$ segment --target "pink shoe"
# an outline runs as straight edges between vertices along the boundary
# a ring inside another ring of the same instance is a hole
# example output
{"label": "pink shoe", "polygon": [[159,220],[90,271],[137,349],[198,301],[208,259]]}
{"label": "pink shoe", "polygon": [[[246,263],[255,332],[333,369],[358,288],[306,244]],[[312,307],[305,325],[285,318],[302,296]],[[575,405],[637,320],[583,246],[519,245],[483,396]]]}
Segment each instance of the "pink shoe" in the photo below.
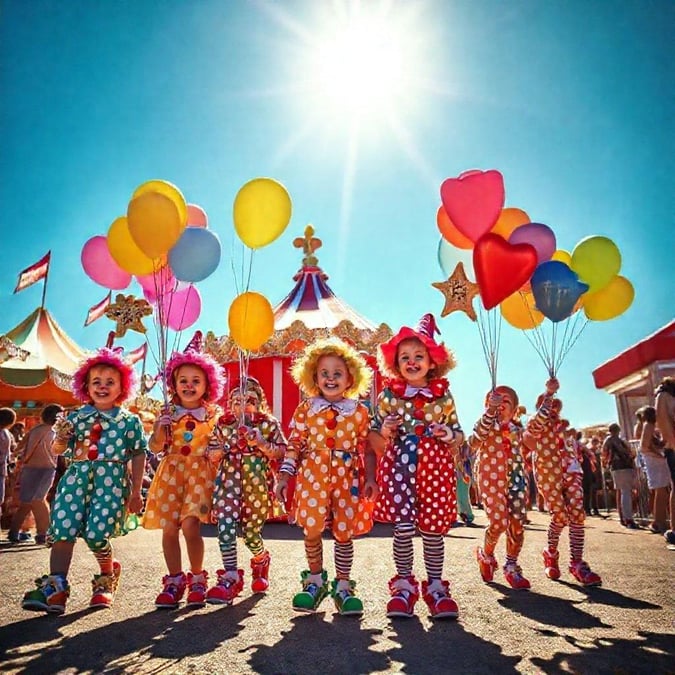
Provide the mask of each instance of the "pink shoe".
{"label": "pink shoe", "polygon": [[432,619],[457,618],[458,614],[458,607],[456,603],[450,595],[449,582],[442,580],[435,580],[430,583],[427,581],[422,581],[422,588],[423,598],[429,609]]}
{"label": "pink shoe", "polygon": [[548,578],[552,580],[556,580],[560,579],[561,574],[559,566],[559,553],[557,550],[552,552],[545,548],[542,553],[545,566],[545,573]]}
{"label": "pink shoe", "polygon": [[251,559],[252,579],[251,588],[253,593],[265,593],[269,587],[269,569],[271,558],[269,552],[265,551],[263,553]]}
{"label": "pink shoe", "polygon": [[242,592],[244,584],[244,573],[242,569],[237,570],[227,571],[221,569],[217,571],[217,580],[216,585],[209,589],[206,595],[206,602],[210,604],[220,604],[231,605],[234,599]]}
{"label": "pink shoe", "polygon": [[188,593],[186,606],[191,607],[203,607],[206,603],[206,595],[208,576],[207,571],[202,571],[197,573],[191,572],[187,572],[187,579]]}
{"label": "pink shoe", "polygon": [[186,576],[182,571],[179,574],[172,576],[167,575],[163,577],[162,582],[164,586],[163,590],[157,597],[155,601],[156,608],[177,608],[184,594],[186,587]]}
{"label": "pink shoe", "polygon": [[386,611],[387,617],[411,617],[414,613],[414,608],[419,596],[419,585],[414,576],[396,576],[389,581],[389,587],[392,598],[388,601]]}
{"label": "pink shoe", "polygon": [[523,577],[521,567],[514,563],[510,563],[504,566],[504,575],[507,582],[511,587],[517,590],[526,590],[531,588],[531,584],[527,578]]}
{"label": "pink shoe", "polygon": [[494,556],[486,554],[481,546],[476,549],[476,556],[479,566],[481,576],[484,582],[488,583],[493,581],[494,573],[496,570],[498,565]]}
{"label": "pink shoe", "polygon": [[589,565],[584,561],[570,563],[569,572],[584,586],[599,586],[603,583],[601,577],[596,573],[591,570]]}

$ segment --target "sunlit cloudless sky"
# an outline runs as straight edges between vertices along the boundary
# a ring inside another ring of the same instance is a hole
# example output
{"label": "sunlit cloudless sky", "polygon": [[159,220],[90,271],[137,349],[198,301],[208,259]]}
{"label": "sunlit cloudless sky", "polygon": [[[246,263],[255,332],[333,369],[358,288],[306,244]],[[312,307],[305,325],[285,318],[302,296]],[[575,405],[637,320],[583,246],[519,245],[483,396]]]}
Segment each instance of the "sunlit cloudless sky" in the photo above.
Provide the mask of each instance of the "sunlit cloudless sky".
{"label": "sunlit cloudless sky", "polygon": [[[115,2],[4,0],[0,12],[0,334],[9,331],[41,303],[41,283],[12,296],[18,273],[52,250],[46,305],[62,327],[85,349],[101,346],[113,324],[104,318],[84,329],[85,312],[108,292],[87,278],[79,261],[83,244],[124,214],[134,187],[155,177],[177,184],[189,202],[203,206],[224,248],[217,272],[198,285],[204,304],[196,328],[227,334],[227,310],[236,293],[232,261],[238,270],[243,250],[232,228],[232,204],[239,187],[252,178],[269,175],[285,184],[293,201],[292,221],[282,237],[254,254],[250,286],[276,304],[290,291],[303,254],[291,244],[310,222],[324,243],[317,256],[334,292],[372,322],[412,326],[428,310],[440,315],[444,299],[430,284],[445,278],[437,262],[439,187],[444,179],[471,169],[498,169],[504,176],[507,206],[517,206],[555,231],[559,248],[568,249],[592,233],[610,237],[622,251],[622,274],[633,282],[637,297],[626,313],[614,320],[587,325],[559,372],[566,415],[575,426],[615,420],[614,398],[594,387],[591,370],[674,318],[675,72],[672,37],[675,26],[675,3],[658,0],[534,1],[323,2],[119,1]],[[462,421],[468,428],[479,414],[489,379],[476,326],[462,313],[438,320],[444,341],[455,351],[459,366],[449,375]],[[522,332],[503,324],[498,379],[515,387],[530,410],[548,374]],[[348,21],[359,24],[376,48],[341,52],[336,42]],[[142,335],[128,333],[121,343],[131,349],[142,343]],[[138,285],[124,292],[140,295]]]}

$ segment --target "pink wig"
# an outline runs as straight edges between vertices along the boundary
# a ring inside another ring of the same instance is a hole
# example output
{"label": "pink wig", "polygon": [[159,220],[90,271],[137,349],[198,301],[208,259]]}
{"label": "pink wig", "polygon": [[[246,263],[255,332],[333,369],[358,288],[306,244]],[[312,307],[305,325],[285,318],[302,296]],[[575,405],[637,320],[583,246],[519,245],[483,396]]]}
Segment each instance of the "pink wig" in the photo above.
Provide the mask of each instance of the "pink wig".
{"label": "pink wig", "polygon": [[132,365],[125,360],[121,351],[105,347],[97,350],[94,355],[82,362],[73,375],[71,389],[76,399],[83,403],[90,403],[91,400],[87,390],[90,370],[95,367],[99,366],[113,368],[119,372],[121,383],[121,394],[116,403],[120,404],[133,396],[136,383],[136,375]]}
{"label": "pink wig", "polygon": [[189,349],[184,353],[175,351],[167,362],[165,370],[167,385],[172,393],[175,393],[175,387],[174,374],[181,366],[190,365],[200,368],[204,372],[207,382],[206,390],[204,397],[204,402],[217,402],[223,395],[225,383],[225,379],[220,366],[214,358],[207,354]]}

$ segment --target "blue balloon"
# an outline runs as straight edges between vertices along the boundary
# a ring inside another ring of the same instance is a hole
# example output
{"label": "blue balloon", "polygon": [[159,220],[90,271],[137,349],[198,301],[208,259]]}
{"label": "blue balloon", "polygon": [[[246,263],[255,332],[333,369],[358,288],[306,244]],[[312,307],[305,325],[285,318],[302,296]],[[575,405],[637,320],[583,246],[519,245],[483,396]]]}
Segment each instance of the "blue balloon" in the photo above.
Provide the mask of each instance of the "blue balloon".
{"label": "blue balloon", "polygon": [[207,278],[218,266],[221,256],[221,246],[218,236],[210,230],[199,227],[186,227],[180,238],[169,252],[169,264],[176,278],[181,281],[194,283]]}
{"label": "blue balloon", "polygon": [[553,322],[559,322],[570,316],[579,297],[589,289],[588,285],[579,281],[578,275],[564,263],[560,261],[547,261],[538,266],[532,276],[531,281],[532,290],[536,303],[536,308]]}

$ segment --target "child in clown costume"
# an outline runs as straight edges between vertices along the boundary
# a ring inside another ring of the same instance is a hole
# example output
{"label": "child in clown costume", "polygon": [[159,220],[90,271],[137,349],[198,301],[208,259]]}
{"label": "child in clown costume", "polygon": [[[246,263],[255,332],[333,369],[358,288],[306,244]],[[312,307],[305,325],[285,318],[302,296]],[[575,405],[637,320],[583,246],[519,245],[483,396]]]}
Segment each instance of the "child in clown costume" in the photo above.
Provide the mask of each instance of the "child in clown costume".
{"label": "child in clown costume", "polygon": [[286,441],[277,419],[271,415],[263,389],[255,378],[249,377],[234,384],[229,395],[229,413],[221,417],[217,429],[224,453],[216,478],[213,505],[214,514],[217,518],[219,543],[224,568],[217,571],[217,583],[207,592],[207,602],[213,604],[230,604],[243,589],[243,570],[237,567],[236,528],[242,526],[245,544],[251,552],[252,588],[253,593],[264,593],[269,587],[270,554],[265,548],[261,533],[270,511],[270,501],[267,480],[271,462],[282,458],[286,449]]}
{"label": "child in clown costume", "polygon": [[513,420],[518,408],[518,396],[512,388],[501,384],[488,394],[486,401],[486,410],[476,424],[469,441],[473,451],[477,453],[476,470],[479,492],[489,523],[484,536],[484,546],[477,549],[476,554],[481,575],[485,582],[491,582],[498,565],[494,555],[500,534],[506,533],[506,560],[503,570],[506,581],[514,589],[530,589],[530,583],[523,575],[518,562],[518,557],[523,545],[527,503],[526,496],[527,486],[525,463],[521,453],[522,427]]}
{"label": "child in clown costume", "polygon": [[[201,352],[201,335],[198,331],[184,353],[174,352],[166,364],[165,374],[168,388],[172,396],[172,404],[157,421],[149,441],[150,450],[163,455],[149,488],[143,525],[147,529],[163,529],[162,548],[168,572],[162,579],[163,589],[154,601],[157,608],[176,608],[188,587],[187,606],[205,606],[208,574],[203,568],[204,544],[200,529],[200,523],[210,523],[215,467],[209,456],[209,447],[221,410],[214,402],[222,397],[224,381],[219,364],[211,357]],[[185,575],[183,568],[179,535],[181,531],[185,539],[190,569]]]}
{"label": "child in clown costume", "polygon": [[[73,376],[73,393],[84,405],[66,416],[60,415],[54,426],[55,437],[52,447],[53,452],[72,460],[58,484],[51,512],[48,538],[52,543],[50,555],[50,573],[37,580],[37,588],[25,594],[22,604],[23,609],[63,614],[70,591],[67,579],[76,539],[83,537],[96,559],[101,571],[93,577],[90,608],[106,608],[112,605],[121,574],[121,564],[114,559],[110,538],[127,533],[125,523],[128,513],[139,513],[143,506],[141,492],[146,445],[140,418],[119,406],[133,394],[134,376],[133,368],[116,349],[102,348],[80,365]],[[126,473],[131,459],[131,481]]]}
{"label": "child in clown costume", "polygon": [[337,338],[320,339],[308,347],[292,367],[292,376],[308,398],[299,405],[293,416],[287,449],[279,474],[277,497],[286,503],[289,476],[297,475],[291,516],[304,531],[305,550],[309,569],[301,573],[302,590],[293,597],[293,610],[313,613],[328,593],[327,573],[323,563],[322,533],[330,515],[333,536],[336,577],[331,584],[331,591],[338,613],[345,615],[361,615],[363,610],[362,602],[355,594],[355,583],[351,578],[353,559],[353,537],[368,532],[372,527],[371,509],[367,501],[375,498],[377,491],[375,479],[375,456],[367,447],[369,420],[368,410],[358,399],[370,386],[372,373],[361,356],[350,346]]}
{"label": "child in clown costume", "polygon": [[524,441],[532,451],[536,483],[551,518],[548,530],[548,546],[542,553],[547,577],[556,581],[560,576],[558,543],[564,526],[569,525],[570,558],[569,571],[583,586],[601,586],[601,577],[590,569],[588,563],[583,560],[584,538],[583,471],[574,450],[565,443],[565,425],[560,418],[562,403],[560,399],[554,397],[560,386],[556,378],[547,380],[545,393],[540,395],[537,402],[537,414],[527,423]]}
{"label": "child in clown costume", "polygon": [[413,537],[418,529],[422,537],[427,580],[422,582],[422,594],[433,618],[455,618],[458,614],[457,605],[450,595],[449,583],[443,579],[444,537],[456,519],[456,486],[455,455],[464,443],[464,435],[459,424],[454,403],[447,380],[441,378],[454,364],[454,359],[443,343],[435,343],[434,334],[437,330],[433,315],[426,313],[416,329],[404,327],[388,341],[380,345],[378,356],[380,371],[391,379],[380,395],[373,421],[370,442],[379,453],[383,453],[378,470],[379,497],[375,515],[376,519],[394,523],[393,554],[397,574],[389,582],[391,597],[387,605],[387,617],[411,617],[421,589],[413,574]]}

